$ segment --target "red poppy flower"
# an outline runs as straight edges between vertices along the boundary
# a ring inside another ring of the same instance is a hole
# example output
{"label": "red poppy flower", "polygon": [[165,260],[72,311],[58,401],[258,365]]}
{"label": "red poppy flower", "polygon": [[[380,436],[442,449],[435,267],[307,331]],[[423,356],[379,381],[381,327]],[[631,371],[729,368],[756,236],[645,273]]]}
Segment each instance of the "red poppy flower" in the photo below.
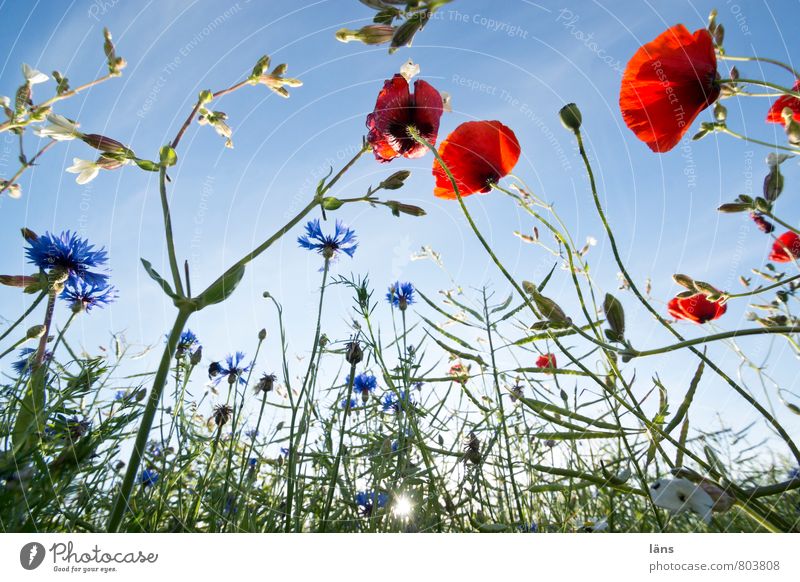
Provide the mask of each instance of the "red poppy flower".
{"label": "red poppy flower", "polygon": [[623,118],[628,127],[655,152],[666,152],[675,147],[699,113],[716,101],[720,94],[719,77],[713,40],[709,32],[704,28],[692,34],[681,24],[672,27],[638,50],[628,64],[622,79],[620,99],[620,106]]}
{"label": "red poppy flower", "polygon": [[717,319],[723,315],[727,309],[727,305],[723,303],[709,301],[705,295],[700,293],[687,297],[676,297],[670,300],[668,304],[668,310],[669,314],[676,318],[694,322],[700,324]]}
{"label": "red poppy flower", "polygon": [[769,258],[772,262],[790,262],[800,257],[800,237],[792,231],[787,232],[778,237],[773,245]]}
{"label": "red poppy flower", "polygon": [[443,111],[443,104],[441,94],[428,83],[422,80],[414,81],[414,94],[410,93],[408,81],[401,74],[396,74],[391,80],[387,80],[377,99],[374,112],[367,116],[368,140],[378,161],[387,162],[397,157],[416,158],[423,156],[428,149],[414,140],[408,133],[408,126],[414,126],[422,137],[430,143],[435,144]]}
{"label": "red poppy flower", "polygon": [[538,368],[557,368],[556,360],[556,356],[551,353],[540,355],[535,363]]}
{"label": "red poppy flower", "polygon": [[[485,193],[490,191],[491,186],[509,173],[515,167],[520,155],[519,143],[513,131],[498,121],[473,121],[463,123],[456,128],[440,146],[439,154],[455,178],[460,194],[465,196],[479,192]],[[436,159],[432,168],[436,183],[434,194],[438,198],[452,199],[456,197],[451,181]]]}
{"label": "red poppy flower", "polygon": [[[793,116],[796,121],[800,122],[800,99],[787,95],[783,95],[777,99],[769,110],[766,121],[770,123],[775,123],[784,124],[782,113],[783,109],[789,107],[793,112]],[[800,91],[800,80],[797,80],[791,89],[796,92]]]}

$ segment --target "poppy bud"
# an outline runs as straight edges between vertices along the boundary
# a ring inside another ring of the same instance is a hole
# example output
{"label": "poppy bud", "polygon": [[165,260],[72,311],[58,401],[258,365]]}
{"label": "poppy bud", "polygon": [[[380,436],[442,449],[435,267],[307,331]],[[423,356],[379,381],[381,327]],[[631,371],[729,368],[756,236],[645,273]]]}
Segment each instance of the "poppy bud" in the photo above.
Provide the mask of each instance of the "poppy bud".
{"label": "poppy bud", "polygon": [[713,301],[719,299],[724,293],[707,282],[699,281],[694,282],[695,289]]}
{"label": "poppy bud", "polygon": [[777,164],[772,166],[771,164],[770,171],[765,178],[763,186],[763,193],[766,200],[770,202],[774,202],[782,192],[784,184],[784,178]]}
{"label": "poppy bud", "polygon": [[340,208],[344,203],[340,200],[334,197],[325,197],[322,201],[322,207],[326,210],[336,210]]}
{"label": "poppy bud", "polygon": [[694,289],[694,280],[687,275],[681,274],[674,274],[672,278],[677,284],[682,286],[688,289]]}
{"label": "poppy bud", "polygon": [[363,352],[358,342],[354,341],[347,344],[345,357],[346,361],[352,365],[355,365],[361,362],[363,358]]}
{"label": "poppy bud", "polygon": [[266,339],[267,333],[266,329],[263,328],[259,331],[258,336],[259,341],[263,341]]}
{"label": "poppy bud", "polygon": [[423,208],[413,205],[402,203],[397,201],[389,200],[384,204],[391,209],[393,215],[399,217],[400,213],[418,217],[425,216],[426,212]]}
{"label": "poppy bud", "polygon": [[390,52],[394,52],[399,47],[409,45],[413,39],[414,35],[422,28],[424,22],[422,13],[416,13],[405,21],[401,26],[397,28],[392,37]]}
{"label": "poppy bud", "polygon": [[603,307],[610,329],[620,339],[624,336],[625,330],[625,317],[623,308],[620,302],[612,294],[607,293],[604,298]]}
{"label": "poppy bud", "polygon": [[527,290],[532,296],[537,308],[543,316],[550,322],[565,325],[571,324],[571,319],[567,316],[556,302],[551,299],[541,295],[535,287],[530,282]]}
{"label": "poppy bud", "polygon": [[751,204],[735,203],[725,203],[718,207],[717,211],[724,213],[737,213],[747,211],[751,209]]}
{"label": "poppy bud", "polygon": [[560,119],[565,128],[575,132],[579,131],[582,121],[582,115],[578,107],[575,103],[570,103],[562,107],[559,113]]}
{"label": "poppy bud", "polygon": [[202,346],[200,346],[191,354],[190,359],[190,364],[194,366],[195,366],[199,364],[202,358]]}
{"label": "poppy bud", "polygon": [[379,45],[391,41],[395,33],[395,27],[389,25],[375,24],[371,24],[363,27],[357,30],[351,30],[343,28],[336,32],[336,38],[341,42],[347,43],[353,41],[359,41],[368,45]]}
{"label": "poppy bud", "polygon": [[410,176],[411,172],[407,170],[402,170],[394,173],[386,179],[379,184],[379,188],[389,190],[393,190],[401,188],[404,184],[404,181]]}

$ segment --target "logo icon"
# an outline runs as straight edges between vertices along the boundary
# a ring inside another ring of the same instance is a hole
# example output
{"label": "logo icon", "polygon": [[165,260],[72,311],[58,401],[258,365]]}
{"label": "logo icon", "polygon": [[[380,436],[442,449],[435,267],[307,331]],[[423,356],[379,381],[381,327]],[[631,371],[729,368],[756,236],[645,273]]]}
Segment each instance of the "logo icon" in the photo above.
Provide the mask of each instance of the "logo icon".
{"label": "logo icon", "polygon": [[37,542],[29,542],[23,546],[20,552],[20,562],[23,568],[27,570],[33,570],[39,567],[45,559],[45,549],[43,545]]}

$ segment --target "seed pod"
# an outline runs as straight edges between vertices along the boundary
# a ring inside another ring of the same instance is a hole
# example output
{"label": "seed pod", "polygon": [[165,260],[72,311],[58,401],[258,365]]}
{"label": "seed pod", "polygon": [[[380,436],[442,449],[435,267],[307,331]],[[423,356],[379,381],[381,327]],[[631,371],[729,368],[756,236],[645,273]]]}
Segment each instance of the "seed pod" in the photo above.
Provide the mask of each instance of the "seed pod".
{"label": "seed pod", "polygon": [[624,336],[625,330],[625,317],[624,310],[620,302],[612,294],[606,293],[604,300],[603,307],[610,330],[614,332],[620,339]]}

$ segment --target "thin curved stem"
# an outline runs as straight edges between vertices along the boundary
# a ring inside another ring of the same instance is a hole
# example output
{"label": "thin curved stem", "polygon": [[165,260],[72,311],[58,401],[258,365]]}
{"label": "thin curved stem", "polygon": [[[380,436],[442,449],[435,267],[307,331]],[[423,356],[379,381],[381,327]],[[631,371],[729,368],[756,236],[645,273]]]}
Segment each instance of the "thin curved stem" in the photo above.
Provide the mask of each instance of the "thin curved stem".
{"label": "thin curved stem", "polygon": [[791,73],[796,79],[800,79],[800,74],[790,66],[784,63],[771,58],[752,56],[753,57],[734,56],[718,53],[718,58],[722,60],[745,62],[764,62],[778,66]]}
{"label": "thin curved stem", "polygon": [[19,325],[24,321],[27,317],[41,302],[48,294],[48,290],[43,290],[37,297],[33,302],[17,320],[8,328],[0,335],[0,342],[4,339]]}

